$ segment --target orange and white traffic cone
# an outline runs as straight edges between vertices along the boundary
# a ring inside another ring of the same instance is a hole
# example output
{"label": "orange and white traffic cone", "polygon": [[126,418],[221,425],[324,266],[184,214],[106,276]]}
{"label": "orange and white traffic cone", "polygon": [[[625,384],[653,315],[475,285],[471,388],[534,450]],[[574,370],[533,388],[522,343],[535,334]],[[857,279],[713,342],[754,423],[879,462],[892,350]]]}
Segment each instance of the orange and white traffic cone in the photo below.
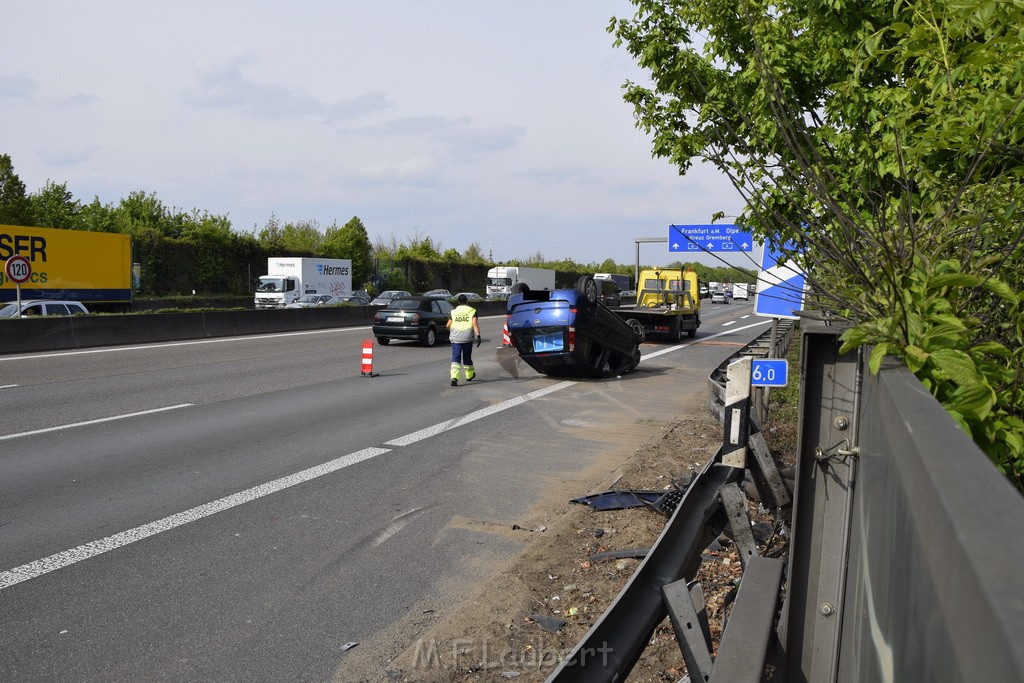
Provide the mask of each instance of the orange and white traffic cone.
{"label": "orange and white traffic cone", "polygon": [[508,328],[507,322],[503,326],[502,343],[502,347],[509,347],[513,346],[510,335]]}
{"label": "orange and white traffic cone", "polygon": [[362,348],[361,371],[362,376],[372,377],[377,376],[373,372],[373,345],[372,340],[363,340]]}

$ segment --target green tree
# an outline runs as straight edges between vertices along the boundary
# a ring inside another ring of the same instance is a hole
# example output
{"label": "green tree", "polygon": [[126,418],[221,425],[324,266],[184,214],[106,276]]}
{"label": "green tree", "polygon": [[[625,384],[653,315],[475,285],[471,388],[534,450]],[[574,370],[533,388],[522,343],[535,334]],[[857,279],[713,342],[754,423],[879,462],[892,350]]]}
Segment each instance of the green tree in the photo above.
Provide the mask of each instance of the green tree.
{"label": "green tree", "polygon": [[40,227],[68,229],[79,229],[81,225],[80,217],[82,209],[81,202],[75,200],[65,183],[58,184],[48,180],[42,189],[29,195],[33,224]]}
{"label": "green tree", "polygon": [[321,252],[324,237],[317,222],[312,220],[284,224],[282,231],[282,239],[284,247],[290,253],[313,255]]}
{"label": "green tree", "polygon": [[128,197],[122,199],[113,211],[114,222],[117,227],[116,231],[138,236],[151,231],[169,237],[181,237],[181,227],[170,222],[170,212],[158,198],[155,193],[146,193],[142,191],[132,191]]}
{"label": "green tree", "polygon": [[855,325],[844,337],[847,348],[871,347],[873,371],[886,354],[900,356],[1001,469],[1024,489],[1024,393],[1021,389],[1022,295],[1005,283],[1020,287],[1023,232],[1016,214],[1024,171],[1024,81],[1020,77],[1024,8],[1019,3],[850,0],[822,3],[815,0],[749,1],[733,3],[632,1],[638,12],[630,19],[612,19],[609,29],[651,76],[651,85],[625,84],[625,99],[633,105],[638,127],[652,135],[654,153],[686,172],[695,159],[710,163],[727,175],[748,204],[737,222],[776,246],[806,270],[815,305]]}
{"label": "green tree", "polygon": [[483,252],[482,248],[479,242],[473,241],[466,249],[461,256],[464,263],[475,265],[486,264],[490,261]]}
{"label": "green tree", "polygon": [[115,208],[109,204],[103,205],[98,198],[94,196],[92,202],[82,205],[78,218],[81,229],[85,230],[103,232],[118,232],[118,225],[115,216]]}
{"label": "green tree", "polygon": [[368,281],[373,273],[373,249],[366,229],[362,221],[354,215],[344,226],[340,227],[333,225],[327,229],[322,246],[324,257],[351,259],[352,263],[352,271],[353,285],[356,289]]}
{"label": "green tree", "polygon": [[416,259],[426,261],[441,261],[441,255],[438,250],[441,245],[435,245],[430,237],[418,233],[410,237],[409,245],[404,244],[400,246],[395,255],[398,259]]}
{"label": "green tree", "polygon": [[257,239],[259,243],[268,253],[277,254],[281,254],[285,251],[283,231],[283,227],[276,215],[272,214],[258,234]]}
{"label": "green tree", "polygon": [[0,159],[0,224],[15,225],[32,225],[32,208],[23,183],[14,170],[11,158],[8,154],[1,154]]}

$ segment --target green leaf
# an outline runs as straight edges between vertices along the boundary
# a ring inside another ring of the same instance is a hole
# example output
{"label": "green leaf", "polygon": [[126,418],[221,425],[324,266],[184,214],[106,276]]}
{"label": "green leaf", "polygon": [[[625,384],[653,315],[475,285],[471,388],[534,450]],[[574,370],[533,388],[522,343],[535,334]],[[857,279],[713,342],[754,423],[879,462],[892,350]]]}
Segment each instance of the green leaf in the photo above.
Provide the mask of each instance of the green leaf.
{"label": "green leaf", "polygon": [[1017,295],[1009,285],[995,278],[990,278],[984,282],[984,288],[995,294],[1010,304],[1016,306],[1019,300]]}
{"label": "green leaf", "polygon": [[955,349],[938,349],[931,353],[931,360],[935,368],[935,377],[942,379],[948,379],[961,386],[978,382],[980,375],[976,365],[973,360],[966,352]]}
{"label": "green leaf", "polygon": [[979,286],[985,281],[981,276],[965,273],[951,273],[932,276],[928,281],[928,289],[933,290],[946,288],[969,287]]}
{"label": "green leaf", "polygon": [[981,382],[975,382],[968,385],[962,385],[955,391],[951,400],[946,403],[947,407],[963,415],[965,419],[982,420],[989,414],[995,402],[995,394],[988,385]]}
{"label": "green leaf", "polygon": [[874,346],[872,349],[869,360],[869,369],[872,374],[877,375],[879,371],[882,362],[889,352],[890,345],[884,342]]}

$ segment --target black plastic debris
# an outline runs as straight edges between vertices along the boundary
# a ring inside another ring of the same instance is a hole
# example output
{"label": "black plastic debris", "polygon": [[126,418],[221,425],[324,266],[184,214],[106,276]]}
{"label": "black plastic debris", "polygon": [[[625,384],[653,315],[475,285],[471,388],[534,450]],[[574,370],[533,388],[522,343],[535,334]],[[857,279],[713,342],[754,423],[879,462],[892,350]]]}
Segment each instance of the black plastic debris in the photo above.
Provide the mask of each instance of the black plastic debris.
{"label": "black plastic debris", "polygon": [[651,548],[637,548],[633,549],[627,549],[601,552],[590,555],[587,560],[596,563],[616,559],[643,559],[649,552]]}
{"label": "black plastic debris", "polygon": [[572,503],[586,504],[595,510],[602,511],[647,507],[667,516],[671,516],[685,494],[685,487],[676,487],[667,491],[661,490],[613,490],[581,497],[571,500]]}
{"label": "black plastic debris", "polygon": [[685,489],[681,488],[675,488],[663,494],[651,507],[660,512],[670,517],[674,512],[685,494]]}
{"label": "black plastic debris", "polygon": [[551,633],[557,633],[566,622],[563,620],[548,616],[537,614],[530,614],[530,619],[536,621],[542,630]]}
{"label": "black plastic debris", "polygon": [[665,491],[633,490],[613,490],[596,494],[592,494],[571,500],[570,502],[589,505],[593,509],[601,511],[624,509],[639,507],[651,507],[664,495]]}

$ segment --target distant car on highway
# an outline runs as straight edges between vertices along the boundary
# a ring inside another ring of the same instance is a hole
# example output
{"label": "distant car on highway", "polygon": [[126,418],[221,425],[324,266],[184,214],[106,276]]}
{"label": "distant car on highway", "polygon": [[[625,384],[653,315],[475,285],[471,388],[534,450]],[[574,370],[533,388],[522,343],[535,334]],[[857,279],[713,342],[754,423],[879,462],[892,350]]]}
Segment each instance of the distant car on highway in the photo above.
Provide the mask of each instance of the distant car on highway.
{"label": "distant car on highway", "polygon": [[729,304],[730,301],[726,294],[720,291],[716,291],[711,294],[710,303],[713,304]]}
{"label": "distant car on highway", "polygon": [[398,299],[407,298],[413,296],[411,292],[403,290],[388,290],[382,292],[375,298],[371,300],[371,305],[380,306],[388,306],[393,300]]}
{"label": "distant car on highway", "polygon": [[302,308],[320,306],[325,304],[332,298],[331,295],[322,295],[308,294],[301,297],[295,301],[286,305],[285,308]]}
{"label": "distant car on highway", "polygon": [[434,346],[438,340],[447,340],[449,336],[447,322],[453,309],[452,305],[446,298],[420,296],[395,299],[391,304],[375,313],[372,330],[378,342],[383,345],[389,344],[392,339],[407,340],[415,340],[428,347]]}
{"label": "distant car on highway", "polygon": [[[60,316],[83,315],[90,313],[81,302],[62,300],[22,300],[20,309],[22,317],[45,316]],[[0,308],[0,318],[17,318],[19,309],[17,302],[10,302]]]}
{"label": "distant car on highway", "polygon": [[485,297],[479,294],[472,292],[460,292],[452,295],[451,300],[457,301],[460,296],[464,296],[467,298],[467,302],[469,303],[486,301]]}
{"label": "distant car on highway", "polygon": [[371,301],[369,297],[363,294],[355,293],[355,294],[330,297],[324,304],[328,306],[341,305],[352,305],[363,306],[370,305]]}
{"label": "distant car on highway", "polygon": [[426,292],[424,292],[422,296],[429,297],[436,297],[451,298],[452,296],[451,292],[446,289],[433,289]]}

